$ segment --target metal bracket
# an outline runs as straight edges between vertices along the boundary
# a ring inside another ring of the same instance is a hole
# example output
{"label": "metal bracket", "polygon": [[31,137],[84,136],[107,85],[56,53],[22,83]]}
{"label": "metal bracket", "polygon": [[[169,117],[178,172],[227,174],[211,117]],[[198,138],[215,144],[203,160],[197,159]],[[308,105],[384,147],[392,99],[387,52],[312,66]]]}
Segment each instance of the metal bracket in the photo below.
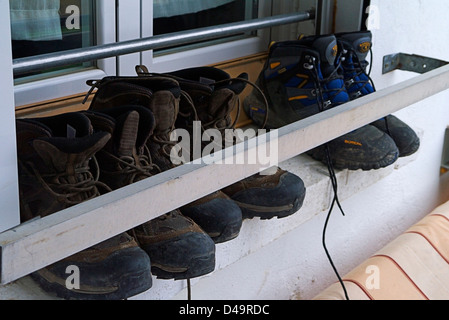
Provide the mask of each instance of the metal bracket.
{"label": "metal bracket", "polygon": [[448,172],[449,172],[449,127],[448,127],[445,132],[445,136],[443,149],[443,153],[441,167],[441,172],[442,174]]}
{"label": "metal bracket", "polygon": [[441,67],[445,65],[449,64],[449,62],[444,61],[422,56],[417,55],[413,55],[400,53],[384,56],[383,62],[383,74],[385,74],[397,70],[409,71],[418,73],[423,74],[430,71]]}

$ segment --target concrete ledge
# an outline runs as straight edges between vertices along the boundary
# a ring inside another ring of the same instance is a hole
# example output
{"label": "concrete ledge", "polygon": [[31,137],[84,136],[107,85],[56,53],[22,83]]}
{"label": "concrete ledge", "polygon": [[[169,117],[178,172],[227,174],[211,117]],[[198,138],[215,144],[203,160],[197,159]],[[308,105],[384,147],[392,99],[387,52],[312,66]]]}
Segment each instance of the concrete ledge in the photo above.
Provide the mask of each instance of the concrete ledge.
{"label": "concrete ledge", "polygon": [[[303,207],[295,214],[287,218],[264,221],[259,219],[245,220],[239,237],[229,242],[217,245],[216,259],[216,270],[223,269],[244,258],[249,256],[278,238],[295,229],[315,216],[329,208],[333,195],[327,168],[322,164],[305,155],[301,155],[279,164],[281,167],[299,176],[304,180],[307,190],[306,196]],[[376,183],[398,169],[414,160],[419,154],[415,154],[411,157],[399,159],[394,165],[384,169],[368,171],[351,171],[345,170],[336,172],[339,184],[339,197],[342,201],[356,194],[360,191]],[[0,300],[17,299],[25,300],[32,299],[48,300],[56,298],[40,289],[30,277],[25,277],[10,284],[0,287]],[[132,299],[161,300],[171,299],[186,290],[187,282],[183,281],[162,280],[154,279],[153,286],[149,291],[132,298]],[[192,279],[192,286],[202,279]]]}

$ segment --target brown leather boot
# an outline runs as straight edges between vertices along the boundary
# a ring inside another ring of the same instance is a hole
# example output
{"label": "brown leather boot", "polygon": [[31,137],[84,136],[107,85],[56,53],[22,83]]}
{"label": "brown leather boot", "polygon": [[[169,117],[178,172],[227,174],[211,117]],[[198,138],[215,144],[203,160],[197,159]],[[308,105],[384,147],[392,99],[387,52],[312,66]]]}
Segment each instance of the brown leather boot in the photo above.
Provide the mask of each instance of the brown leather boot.
{"label": "brown leather boot", "polygon": [[[86,114],[91,120],[96,129],[111,132],[112,140],[98,153],[97,158],[100,168],[100,180],[109,184],[114,190],[150,177],[160,172],[164,164],[161,160],[165,160],[161,155],[157,166],[153,161],[155,153],[151,154],[148,144],[150,139],[158,128],[152,111],[148,106],[134,105],[114,105],[114,96],[111,96],[112,102],[105,105],[92,104]],[[141,246],[151,257],[153,274],[162,279],[188,279],[204,275],[213,271],[215,267],[215,245],[211,238],[192,220],[183,216],[177,209],[133,229],[131,233],[135,236]],[[133,93],[127,87],[128,83],[124,83],[122,88],[127,88],[122,92],[126,95]],[[97,96],[101,97],[102,92],[101,88]],[[114,83],[114,86],[119,87],[121,83]],[[145,88],[141,88],[141,92],[145,92]],[[156,92],[149,95],[157,96]],[[157,151],[163,151],[160,147]]]}
{"label": "brown leather boot", "polygon": [[[245,73],[235,79],[231,78],[229,74],[217,68],[211,67],[200,67],[181,70],[169,74],[180,83],[181,88],[189,95],[194,106],[196,112],[188,112],[193,108],[187,103],[181,106],[181,115],[178,119],[178,126],[191,131],[193,121],[200,121],[203,132],[209,129],[217,129],[221,134],[223,147],[226,147],[226,130],[235,129],[236,123],[231,114],[238,105],[239,96],[249,82]],[[302,206],[306,191],[303,180],[291,173],[279,168],[273,168],[275,173],[271,175],[256,174],[221,191],[235,201],[241,207],[243,218],[250,219],[256,217],[263,219],[280,218],[289,216],[297,212]],[[239,113],[237,109],[237,120]]]}
{"label": "brown leather boot", "polygon": [[[39,217],[44,217],[101,195],[102,192],[110,190],[108,186],[98,181],[89,166],[89,160],[104,147],[111,137],[109,133],[101,131],[94,133],[89,119],[80,113],[68,113],[58,116],[36,119],[20,119],[16,121],[17,131],[21,216],[22,222]],[[87,249],[33,273],[32,277],[46,290],[52,292],[65,299],[125,299],[148,290],[152,285],[149,257],[128,234],[124,233]],[[65,284],[68,277],[67,268],[72,266],[78,267],[80,278],[79,287],[70,288]]]}

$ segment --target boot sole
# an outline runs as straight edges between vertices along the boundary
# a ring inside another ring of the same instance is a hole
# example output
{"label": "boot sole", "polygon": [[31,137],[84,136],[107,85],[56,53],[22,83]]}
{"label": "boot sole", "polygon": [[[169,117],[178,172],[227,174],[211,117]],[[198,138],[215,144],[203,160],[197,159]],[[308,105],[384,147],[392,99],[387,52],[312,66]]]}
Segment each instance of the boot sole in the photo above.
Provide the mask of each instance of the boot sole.
{"label": "boot sole", "polygon": [[193,257],[189,262],[189,267],[183,268],[182,267],[174,268],[170,266],[157,264],[152,264],[152,271],[153,275],[157,277],[157,279],[167,280],[171,279],[178,280],[183,280],[196,278],[210,273],[214,271],[215,267],[215,250],[205,255],[198,257]]}
{"label": "boot sole", "polygon": [[31,278],[45,291],[65,300],[123,300],[147,291],[151,289],[151,285],[141,285],[152,281],[145,272],[140,274],[128,275],[124,275],[125,280],[117,287],[93,288],[76,290],[74,289],[70,290],[62,283],[65,283],[66,279],[58,278],[57,282],[48,281],[48,277],[39,272],[31,273]]}
{"label": "boot sole", "polygon": [[[109,283],[104,283],[101,285],[90,285],[82,283],[83,277],[82,270],[80,273],[80,289],[67,289],[66,282],[70,274],[63,277],[59,276],[45,268],[31,274],[31,278],[40,285],[42,289],[49,293],[66,300],[123,300],[141,293],[148,291],[152,286],[152,277],[150,264],[148,259],[147,268],[136,270],[118,275],[118,279],[114,279]],[[122,259],[136,259],[135,250],[131,250],[129,255],[121,254]],[[110,264],[104,266],[105,273],[110,269],[114,269],[115,265],[112,260]]]}
{"label": "boot sole", "polygon": [[141,245],[142,249],[147,252],[151,260],[151,268],[153,275],[160,279],[173,279],[175,280],[190,279],[205,275],[215,270],[215,244],[212,239],[206,233],[196,232],[188,232],[188,233],[149,245]]}
{"label": "boot sole", "polygon": [[283,206],[277,207],[272,207],[252,205],[243,203],[236,202],[242,210],[243,218],[246,219],[260,218],[262,220],[269,220],[275,218],[282,219],[294,214],[299,211],[303,204],[305,197],[305,189],[302,194],[291,204]]}
{"label": "boot sole", "polygon": [[238,237],[239,236],[242,225],[242,220],[240,219],[241,220],[230,223],[224,228],[222,229],[221,233],[219,233],[209,234],[215,244],[224,243],[232,240]]}
{"label": "boot sole", "polygon": [[[396,152],[388,154],[382,159],[378,161],[370,163],[371,162],[360,162],[356,161],[338,160],[334,161],[333,164],[334,168],[338,170],[346,170],[355,171],[359,170],[366,171],[377,170],[388,167],[393,164],[397,161],[400,153]],[[322,159],[318,157],[311,156],[316,160],[321,161]]]}

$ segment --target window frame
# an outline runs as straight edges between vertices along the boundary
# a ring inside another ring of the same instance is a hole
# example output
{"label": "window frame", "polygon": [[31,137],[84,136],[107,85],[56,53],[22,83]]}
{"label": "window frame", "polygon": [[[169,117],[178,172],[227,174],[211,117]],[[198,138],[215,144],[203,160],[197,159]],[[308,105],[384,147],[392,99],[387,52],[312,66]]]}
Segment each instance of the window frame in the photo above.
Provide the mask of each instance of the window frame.
{"label": "window frame", "polygon": [[[8,183],[8,191],[13,190],[8,198],[7,211],[2,216],[3,223],[0,224],[0,232],[16,226],[20,223],[15,128],[15,111],[18,107],[35,105],[50,101],[85,93],[88,89],[86,84],[86,80],[97,79],[111,75],[134,75],[135,65],[140,64],[149,64],[154,72],[168,71],[169,67],[178,69],[207,64],[213,64],[265,51],[268,46],[270,31],[259,31],[257,36],[194,49],[161,57],[153,57],[152,51],[131,54],[113,58],[98,60],[95,68],[35,81],[14,85],[12,54],[6,54],[1,57],[7,72],[3,72],[0,76],[0,82],[6,93],[2,95],[7,106],[0,112],[3,130],[7,131],[8,143],[4,150],[8,150],[0,160],[3,166],[11,169],[7,175],[2,171],[2,179]],[[96,29],[97,45],[112,43],[152,36],[152,24],[148,17],[152,17],[153,0],[146,1],[136,0],[126,0],[126,6],[124,0],[97,0],[96,7]],[[259,9],[259,17],[265,17],[271,15],[271,0],[260,0]],[[6,52],[11,52],[11,31],[9,27],[0,30],[3,40],[8,46],[0,48]],[[5,8],[0,13],[1,21],[10,21],[9,1],[1,2]],[[133,21],[133,23],[120,23],[120,21]]]}
{"label": "window frame", "polygon": [[[97,61],[97,67],[62,75],[15,85],[14,87],[15,103],[16,107],[38,103],[45,101],[53,100],[85,92],[87,91],[86,80],[101,78],[107,75],[114,74],[116,70],[115,58],[109,59],[101,60]],[[95,17],[96,21],[96,29],[97,44],[115,43],[116,39],[115,34],[116,24],[115,3],[109,0],[97,0]],[[11,39],[11,34],[4,40]]]}
{"label": "window frame", "polygon": [[[97,67],[60,76],[14,85],[16,107],[53,100],[86,92],[86,81],[92,79],[100,79],[109,75],[117,75],[124,76],[135,75],[135,66],[140,64],[147,65],[154,72],[166,72],[196,66],[214,64],[262,52],[268,48],[270,32],[262,29],[256,36],[202,47],[171,54],[155,57],[152,50],[144,52],[131,54],[97,61]],[[153,35],[152,21],[153,17],[153,0],[125,0],[118,0],[114,1],[106,0],[97,0],[96,11],[96,36],[98,45],[149,37]],[[259,7],[259,17],[271,16],[271,0],[260,0]]]}
{"label": "window frame", "polygon": [[9,6],[9,1],[0,1],[0,21],[7,23],[8,25],[0,29],[0,35],[3,40],[0,43],[0,64],[2,68],[0,75],[0,94],[2,98],[2,106],[0,109],[0,136],[2,140],[2,151],[0,154],[0,190],[2,190],[0,198],[0,202],[2,209],[0,223],[0,232],[16,226],[20,223],[20,220],[18,182],[17,157],[14,105],[13,84],[11,37]]}
{"label": "window frame", "polygon": [[[205,65],[211,65],[259,53],[265,51],[268,47],[270,39],[270,32],[266,30],[259,30],[256,36],[250,37],[243,39],[232,40],[216,44],[211,44],[200,47],[163,55],[154,55],[153,51],[143,52],[141,58],[142,64],[147,66],[152,72],[164,72]],[[272,0],[259,0],[258,18],[262,18],[267,17],[272,15]],[[153,21],[153,0],[143,2],[142,10],[143,14],[142,21]],[[153,37],[152,23],[142,24],[142,37]]]}

